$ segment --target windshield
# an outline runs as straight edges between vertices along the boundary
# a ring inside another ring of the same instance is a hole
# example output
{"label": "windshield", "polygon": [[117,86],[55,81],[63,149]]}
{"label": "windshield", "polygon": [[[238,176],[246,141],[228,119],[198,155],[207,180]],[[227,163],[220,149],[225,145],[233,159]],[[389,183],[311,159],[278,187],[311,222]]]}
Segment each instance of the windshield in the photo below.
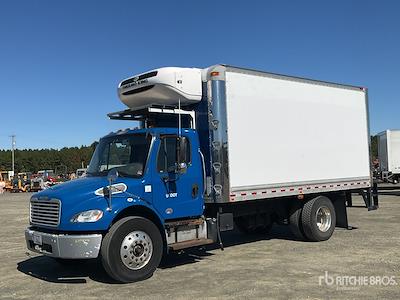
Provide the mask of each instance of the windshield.
{"label": "windshield", "polygon": [[116,168],[121,176],[136,177],[142,177],[146,163],[150,146],[152,136],[148,134],[132,134],[130,135],[124,135],[108,137],[101,139],[94,153],[87,171],[88,176],[105,176],[110,169]]}

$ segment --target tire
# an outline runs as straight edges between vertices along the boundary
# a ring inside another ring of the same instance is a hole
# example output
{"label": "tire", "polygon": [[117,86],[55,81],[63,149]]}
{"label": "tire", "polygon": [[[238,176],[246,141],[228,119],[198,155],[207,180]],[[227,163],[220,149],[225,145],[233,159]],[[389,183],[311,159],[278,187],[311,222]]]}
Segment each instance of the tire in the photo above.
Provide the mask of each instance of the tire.
{"label": "tire", "polygon": [[323,196],[319,196],[313,199],[312,199],[304,204],[301,215],[301,225],[303,229],[304,233],[306,237],[309,241],[321,241],[328,240],[332,235],[336,225],[336,215],[334,207],[331,201],[327,197]]}
{"label": "tire", "polygon": [[302,221],[301,217],[303,206],[301,202],[297,201],[291,206],[289,213],[289,227],[291,231],[296,238],[300,240],[307,240],[302,227]]}
{"label": "tire", "polygon": [[139,281],[151,277],[154,272],[159,265],[163,254],[163,241],[159,230],[155,224],[147,219],[134,216],[136,217],[126,217],[116,222],[105,236],[102,243],[101,250],[101,257],[103,266],[108,275],[116,281],[126,283]]}

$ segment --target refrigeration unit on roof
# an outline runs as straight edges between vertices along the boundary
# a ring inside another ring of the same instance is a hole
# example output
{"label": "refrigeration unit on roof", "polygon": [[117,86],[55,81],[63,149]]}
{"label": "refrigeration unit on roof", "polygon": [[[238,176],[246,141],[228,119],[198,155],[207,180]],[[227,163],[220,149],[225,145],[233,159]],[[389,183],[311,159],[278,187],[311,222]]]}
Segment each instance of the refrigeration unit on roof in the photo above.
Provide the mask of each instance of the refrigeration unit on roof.
{"label": "refrigeration unit on roof", "polygon": [[150,107],[172,107],[185,106],[199,102],[202,97],[202,90],[201,69],[193,68],[166,67],[157,69],[128,78],[122,81],[118,87],[118,94],[121,101],[132,110],[137,110]]}

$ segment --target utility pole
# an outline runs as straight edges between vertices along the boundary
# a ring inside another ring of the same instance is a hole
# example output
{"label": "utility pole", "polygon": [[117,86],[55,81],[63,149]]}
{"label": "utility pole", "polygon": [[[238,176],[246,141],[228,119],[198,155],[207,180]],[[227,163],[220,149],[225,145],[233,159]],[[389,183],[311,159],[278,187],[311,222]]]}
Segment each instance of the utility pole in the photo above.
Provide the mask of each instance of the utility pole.
{"label": "utility pole", "polygon": [[16,134],[15,136],[14,134],[10,136],[12,140],[12,166],[13,176],[15,176],[15,154],[14,154],[16,142],[15,140]]}

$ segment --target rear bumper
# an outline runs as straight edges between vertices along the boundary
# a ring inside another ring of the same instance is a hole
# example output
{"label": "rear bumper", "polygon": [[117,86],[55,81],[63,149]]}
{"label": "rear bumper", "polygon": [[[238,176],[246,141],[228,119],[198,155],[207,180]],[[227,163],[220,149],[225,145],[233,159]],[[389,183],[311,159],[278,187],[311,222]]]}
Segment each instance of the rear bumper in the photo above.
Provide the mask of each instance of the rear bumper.
{"label": "rear bumper", "polygon": [[25,236],[27,247],[31,251],[52,257],[70,259],[86,259],[98,257],[99,251],[101,246],[102,234],[68,235],[70,234],[50,234],[27,228],[25,231]]}

